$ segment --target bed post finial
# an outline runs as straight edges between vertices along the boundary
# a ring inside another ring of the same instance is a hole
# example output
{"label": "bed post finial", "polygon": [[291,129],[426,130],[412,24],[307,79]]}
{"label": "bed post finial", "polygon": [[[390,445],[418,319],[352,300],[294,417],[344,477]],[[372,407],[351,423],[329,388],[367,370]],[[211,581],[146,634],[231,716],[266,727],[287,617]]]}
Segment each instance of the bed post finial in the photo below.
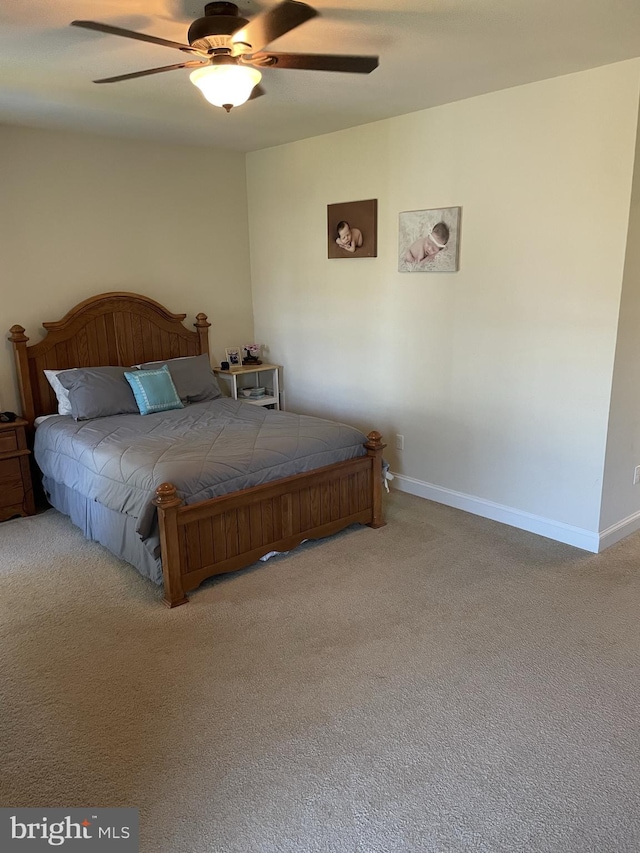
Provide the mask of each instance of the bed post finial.
{"label": "bed post finial", "polygon": [[199,313],[196,317],[196,321],[194,324],[197,330],[199,336],[200,348],[200,354],[209,353],[209,345],[208,330],[211,325],[208,321],[207,315],[203,313]]}
{"label": "bed post finial", "polygon": [[382,454],[386,445],[382,440],[382,436],[378,431],[374,430],[367,435],[368,440],[364,445],[367,451],[367,455],[372,458],[372,484],[373,496],[372,519],[368,526],[376,529],[385,525],[382,507],[383,479],[383,461]]}
{"label": "bed post finial", "polygon": [[22,408],[22,414],[32,427],[35,416],[35,413],[27,353],[27,343],[29,339],[26,335],[24,327],[17,324],[11,327],[9,338],[13,345],[17,368]]}
{"label": "bed post finial", "polygon": [[14,343],[22,342],[26,343],[29,339],[25,334],[25,328],[17,324],[11,327],[9,339]]}
{"label": "bed post finial", "polygon": [[180,570],[180,550],[178,523],[178,511],[183,502],[178,496],[175,486],[170,483],[163,483],[156,490],[156,497],[153,502],[158,510],[159,525],[161,545],[164,594],[163,602],[167,607],[172,608],[189,602],[183,588]]}
{"label": "bed post finial", "polygon": [[181,505],[182,501],[177,495],[177,489],[173,484],[164,482],[156,489],[154,503],[159,508],[166,509]]}

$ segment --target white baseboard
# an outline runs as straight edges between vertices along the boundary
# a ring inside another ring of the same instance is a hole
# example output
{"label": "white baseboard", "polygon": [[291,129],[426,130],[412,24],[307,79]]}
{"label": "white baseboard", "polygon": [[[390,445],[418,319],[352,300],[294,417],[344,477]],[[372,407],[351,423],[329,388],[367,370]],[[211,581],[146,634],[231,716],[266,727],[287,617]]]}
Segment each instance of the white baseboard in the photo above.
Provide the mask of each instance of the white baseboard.
{"label": "white baseboard", "polygon": [[[597,554],[603,547],[601,543],[602,536],[595,532],[569,525],[476,497],[414,479],[410,477],[394,473],[393,486],[400,491],[405,492],[524,530]],[[617,535],[619,529],[631,520],[628,519],[603,532],[609,536]],[[640,529],[640,512],[632,517],[636,525],[634,529]],[[628,530],[620,534],[619,539],[634,531]],[[616,539],[607,544],[613,544]]]}
{"label": "white baseboard", "polygon": [[600,551],[605,549],[616,543],[631,534],[640,530],[640,511],[631,515],[600,532]]}

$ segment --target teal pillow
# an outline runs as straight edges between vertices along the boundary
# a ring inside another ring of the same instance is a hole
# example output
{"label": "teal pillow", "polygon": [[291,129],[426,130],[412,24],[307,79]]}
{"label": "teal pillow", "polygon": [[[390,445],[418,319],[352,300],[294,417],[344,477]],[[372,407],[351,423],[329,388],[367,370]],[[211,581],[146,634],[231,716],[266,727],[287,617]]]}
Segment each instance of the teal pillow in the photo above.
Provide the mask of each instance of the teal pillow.
{"label": "teal pillow", "polygon": [[139,410],[141,415],[181,408],[183,405],[177,392],[168,368],[165,364],[161,369],[130,372],[123,373],[131,387]]}

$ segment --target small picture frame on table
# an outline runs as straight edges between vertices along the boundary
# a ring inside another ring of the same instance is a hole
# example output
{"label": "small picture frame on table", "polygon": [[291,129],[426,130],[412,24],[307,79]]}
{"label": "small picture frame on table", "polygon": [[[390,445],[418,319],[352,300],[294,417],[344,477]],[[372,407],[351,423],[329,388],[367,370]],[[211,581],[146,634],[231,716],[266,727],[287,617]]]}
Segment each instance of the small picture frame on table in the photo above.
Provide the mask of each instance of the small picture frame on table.
{"label": "small picture frame on table", "polygon": [[242,365],[242,349],[239,347],[230,347],[225,349],[226,360],[229,364],[229,369],[232,371],[241,367]]}

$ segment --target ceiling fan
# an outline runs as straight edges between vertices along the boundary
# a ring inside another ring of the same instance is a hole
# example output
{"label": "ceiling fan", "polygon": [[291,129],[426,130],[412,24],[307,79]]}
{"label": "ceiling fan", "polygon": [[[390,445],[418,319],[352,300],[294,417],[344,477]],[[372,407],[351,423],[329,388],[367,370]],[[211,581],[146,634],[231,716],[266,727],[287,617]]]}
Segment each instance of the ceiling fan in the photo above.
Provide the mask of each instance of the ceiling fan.
{"label": "ceiling fan", "polygon": [[265,93],[259,85],[262,76],[258,68],[266,67],[368,74],[378,66],[378,56],[365,56],[289,53],[277,53],[264,50],[269,44],[319,14],[311,6],[297,0],[286,0],[249,20],[241,17],[236,3],[216,1],[205,4],[203,16],[192,22],[187,33],[188,45],[130,30],[91,21],[75,20],[70,25],[177,49],[194,57],[186,62],[95,80],[94,83],[110,83],[185,68],[193,69],[189,79],[200,88],[206,100],[229,111],[234,107]]}

